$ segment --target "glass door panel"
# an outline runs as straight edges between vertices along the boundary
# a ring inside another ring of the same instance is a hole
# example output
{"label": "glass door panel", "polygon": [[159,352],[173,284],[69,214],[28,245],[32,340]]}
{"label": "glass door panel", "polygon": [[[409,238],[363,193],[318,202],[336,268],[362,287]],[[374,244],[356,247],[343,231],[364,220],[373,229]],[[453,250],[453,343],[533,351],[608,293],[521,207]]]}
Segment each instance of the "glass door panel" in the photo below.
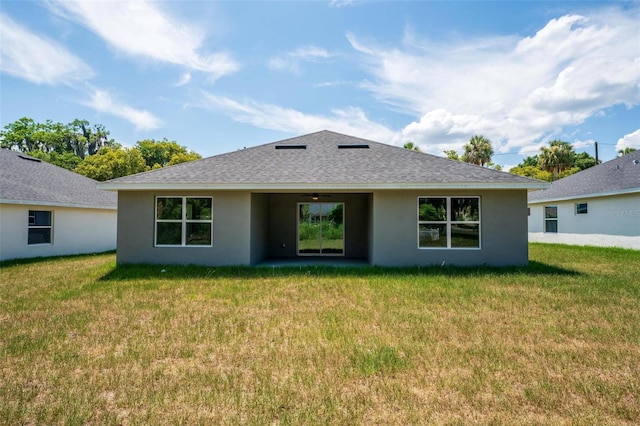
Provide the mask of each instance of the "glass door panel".
{"label": "glass door panel", "polygon": [[321,233],[320,222],[321,218],[319,206],[315,204],[299,204],[298,237],[298,250],[299,254],[320,254],[320,231]]}
{"label": "glass door panel", "polygon": [[340,255],[344,254],[344,231],[343,227],[344,203],[300,203],[298,206],[298,255]]}
{"label": "glass door panel", "polygon": [[322,214],[321,221],[322,226],[321,229],[321,253],[326,254],[343,254],[344,250],[343,214],[343,203],[323,203],[321,209]]}

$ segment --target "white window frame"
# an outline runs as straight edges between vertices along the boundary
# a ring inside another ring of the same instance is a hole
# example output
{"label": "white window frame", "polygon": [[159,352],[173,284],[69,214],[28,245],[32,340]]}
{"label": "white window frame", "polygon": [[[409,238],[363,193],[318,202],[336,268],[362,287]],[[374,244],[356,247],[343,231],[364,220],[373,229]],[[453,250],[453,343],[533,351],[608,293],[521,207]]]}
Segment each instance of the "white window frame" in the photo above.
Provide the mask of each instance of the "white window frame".
{"label": "white window frame", "polygon": [[[547,205],[543,206],[543,227],[544,233],[548,233],[557,234],[558,232],[558,215],[559,217],[558,210],[558,206],[556,205]],[[555,208],[556,210],[556,216],[555,218],[547,217],[547,208]],[[556,225],[555,227],[556,231],[548,231],[547,228],[547,222],[550,221],[555,221]]]}
{"label": "white window frame", "polygon": [[[584,215],[588,214],[588,203],[586,202],[582,202],[580,203],[575,203],[575,207],[574,211],[576,215]],[[579,211],[579,206],[584,206],[584,211]]]}
{"label": "white window frame", "polygon": [[[30,246],[35,246],[52,245],[54,240],[53,230],[54,220],[53,210],[29,210],[28,215],[27,244]],[[43,243],[29,243],[29,231],[32,229],[50,229],[50,241]],[[35,216],[36,212],[44,212],[49,213],[49,219],[50,225],[44,226],[35,224]],[[34,224],[32,226],[32,216]]]}
{"label": "white window frame", "polygon": [[[192,196],[170,195],[156,196],[154,199],[154,247],[164,248],[169,247],[207,248],[213,247],[213,197],[209,196]],[[211,243],[207,245],[186,245],[187,235],[187,225],[192,223],[205,223],[210,224],[210,239]],[[211,218],[206,220],[201,220],[187,219],[187,199],[207,199],[211,200]],[[181,244],[158,244],[157,240],[158,236],[158,223],[181,223]],[[158,199],[161,198],[165,199],[170,198],[177,198],[181,199],[181,219],[158,219]]]}
{"label": "white window frame", "polygon": [[[480,196],[456,195],[422,195],[417,197],[416,205],[417,221],[417,247],[421,250],[481,250],[482,246],[482,201]],[[478,224],[478,247],[452,247],[451,230],[453,224],[459,224],[457,223],[472,224]],[[455,221],[451,220],[451,199],[456,198],[478,199],[478,221]],[[420,225],[427,225],[429,224],[446,225],[447,235],[447,247],[420,247]],[[420,200],[428,198],[446,198],[446,208],[447,216],[445,221],[420,221]]]}

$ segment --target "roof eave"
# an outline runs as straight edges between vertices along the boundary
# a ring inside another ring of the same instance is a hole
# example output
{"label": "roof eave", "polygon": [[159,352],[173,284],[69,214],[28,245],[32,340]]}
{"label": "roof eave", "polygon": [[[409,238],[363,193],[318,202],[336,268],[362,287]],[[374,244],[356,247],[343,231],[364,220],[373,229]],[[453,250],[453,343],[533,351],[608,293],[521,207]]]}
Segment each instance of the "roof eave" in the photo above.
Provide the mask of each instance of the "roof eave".
{"label": "roof eave", "polygon": [[46,201],[28,200],[22,200],[8,199],[0,198],[0,204],[28,205],[33,206],[61,207],[70,208],[94,209],[105,210],[117,210],[117,205],[93,205],[74,203],[67,203]]}
{"label": "roof eave", "polygon": [[421,189],[544,189],[549,187],[548,182],[503,182],[499,183],[485,182],[455,182],[445,183],[423,182],[391,183],[261,183],[115,183],[104,182],[97,185],[99,189],[111,191],[137,191],[216,190],[256,191],[260,192],[273,191],[353,191],[394,190]]}
{"label": "roof eave", "polygon": [[575,200],[577,199],[594,198],[621,195],[640,193],[640,188],[630,188],[628,189],[615,191],[611,191],[595,193],[580,194],[567,196],[542,198],[528,201],[529,204],[533,204],[553,202]]}

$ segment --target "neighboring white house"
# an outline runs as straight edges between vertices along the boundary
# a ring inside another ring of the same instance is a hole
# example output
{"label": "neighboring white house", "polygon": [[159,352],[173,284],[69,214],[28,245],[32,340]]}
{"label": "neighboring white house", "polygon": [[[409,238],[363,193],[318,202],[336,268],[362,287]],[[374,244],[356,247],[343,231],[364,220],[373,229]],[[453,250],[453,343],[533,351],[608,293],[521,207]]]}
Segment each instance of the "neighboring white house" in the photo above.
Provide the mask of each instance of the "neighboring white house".
{"label": "neighboring white house", "polygon": [[98,189],[96,181],[21,153],[0,148],[0,260],[23,258],[77,254],[108,251],[116,248],[117,228],[117,197],[112,193]]}
{"label": "neighboring white house", "polygon": [[529,241],[580,245],[611,246],[636,249],[640,250],[640,151],[636,151],[582,171],[552,183],[550,188],[529,193],[528,199],[529,209]]}

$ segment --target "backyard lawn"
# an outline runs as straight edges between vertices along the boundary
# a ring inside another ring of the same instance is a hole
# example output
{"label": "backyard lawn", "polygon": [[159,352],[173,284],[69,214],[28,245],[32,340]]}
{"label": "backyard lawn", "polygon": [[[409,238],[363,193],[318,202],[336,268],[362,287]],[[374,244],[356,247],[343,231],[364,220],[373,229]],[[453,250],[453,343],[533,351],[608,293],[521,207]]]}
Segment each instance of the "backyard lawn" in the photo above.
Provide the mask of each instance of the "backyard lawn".
{"label": "backyard lawn", "polygon": [[412,424],[439,423],[558,424],[640,424],[640,251],[531,244],[529,268],[413,268],[409,269],[300,267],[278,268],[143,266],[116,266],[114,254],[7,262],[0,268],[0,424]]}

